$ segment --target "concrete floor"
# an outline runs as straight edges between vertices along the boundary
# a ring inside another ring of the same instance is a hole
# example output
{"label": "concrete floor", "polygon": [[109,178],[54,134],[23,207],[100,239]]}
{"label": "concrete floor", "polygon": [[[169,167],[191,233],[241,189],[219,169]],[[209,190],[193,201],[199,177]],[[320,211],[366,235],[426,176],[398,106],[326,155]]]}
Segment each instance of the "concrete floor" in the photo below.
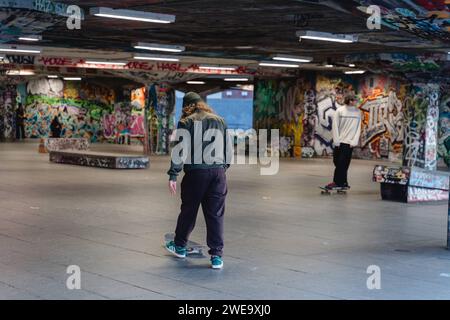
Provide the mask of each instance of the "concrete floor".
{"label": "concrete floor", "polygon": [[[91,168],[48,163],[48,155],[38,154],[36,143],[0,144],[0,299],[450,299],[450,252],[445,249],[447,214],[447,204],[411,205],[381,201],[377,184],[370,181],[374,161],[354,161],[350,173],[351,191],[346,195],[321,196],[318,186],[327,183],[332,172],[331,160],[283,160],[277,176],[260,176],[256,166],[235,166],[228,172],[229,190],[226,217],[224,269],[220,271],[208,269],[210,259],[190,259],[181,261],[167,255],[161,245],[164,233],[173,231],[180,202],[179,197],[170,197],[167,188],[168,157],[152,157],[151,168],[147,170],[125,171]],[[81,269],[81,290],[67,290],[66,284],[68,265],[78,265]],[[381,290],[367,290],[368,265],[378,265],[381,269]],[[205,233],[204,221],[201,212],[192,239],[204,243]]]}

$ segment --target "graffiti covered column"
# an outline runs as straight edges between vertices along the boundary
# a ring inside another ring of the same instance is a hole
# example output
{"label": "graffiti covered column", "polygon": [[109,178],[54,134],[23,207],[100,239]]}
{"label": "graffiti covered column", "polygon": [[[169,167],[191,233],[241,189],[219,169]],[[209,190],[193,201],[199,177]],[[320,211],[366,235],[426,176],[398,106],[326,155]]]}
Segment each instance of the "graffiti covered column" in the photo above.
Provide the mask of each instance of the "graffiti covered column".
{"label": "graffiti covered column", "polygon": [[444,87],[446,89],[441,89],[442,95],[443,96],[441,100],[440,106],[439,119],[439,131],[438,152],[439,158],[443,160],[447,167],[450,167],[450,88]]}
{"label": "graffiti covered column", "polygon": [[411,95],[406,99],[405,108],[405,112],[406,128],[404,154],[403,161],[403,165],[408,166],[415,166],[431,170],[436,170],[437,166],[437,147],[438,131],[439,109],[439,100],[440,92],[439,85],[433,84],[414,84],[411,88]]}
{"label": "graffiti covered column", "polygon": [[170,151],[170,137],[175,127],[174,125],[175,105],[175,90],[165,83],[155,84],[150,86],[148,92],[148,100],[149,112],[147,120],[149,119],[148,130],[146,128],[146,132],[149,132],[149,147],[152,152],[159,155],[167,155]]}
{"label": "graffiti covered column", "polygon": [[8,85],[2,89],[0,87],[0,140],[4,140],[8,141],[15,140],[16,133],[15,128],[15,120],[16,98],[16,85]]}
{"label": "graffiti covered column", "polygon": [[447,236],[447,249],[450,249],[450,189],[449,191],[449,195],[448,212],[448,219]]}
{"label": "graffiti covered column", "polygon": [[439,108],[440,89],[438,84],[431,87],[428,97],[429,103],[427,114],[425,137],[425,161],[424,168],[430,170],[437,170],[437,159],[438,137]]}

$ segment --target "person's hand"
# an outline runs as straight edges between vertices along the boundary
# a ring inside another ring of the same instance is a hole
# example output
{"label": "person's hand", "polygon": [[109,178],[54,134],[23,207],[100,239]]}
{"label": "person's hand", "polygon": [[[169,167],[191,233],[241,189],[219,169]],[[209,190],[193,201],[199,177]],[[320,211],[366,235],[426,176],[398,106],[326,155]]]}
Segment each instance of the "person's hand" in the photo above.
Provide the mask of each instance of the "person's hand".
{"label": "person's hand", "polygon": [[172,195],[175,195],[176,193],[177,186],[177,182],[175,181],[169,181],[169,190]]}

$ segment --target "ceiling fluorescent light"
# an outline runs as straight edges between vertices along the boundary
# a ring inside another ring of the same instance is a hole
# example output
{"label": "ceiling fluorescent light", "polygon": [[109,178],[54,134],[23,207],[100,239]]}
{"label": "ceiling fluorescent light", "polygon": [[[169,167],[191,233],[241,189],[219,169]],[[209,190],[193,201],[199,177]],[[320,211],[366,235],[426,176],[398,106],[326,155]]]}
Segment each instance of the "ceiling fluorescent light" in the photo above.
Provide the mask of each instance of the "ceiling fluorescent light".
{"label": "ceiling fluorescent light", "polygon": [[139,49],[155,51],[172,52],[182,52],[185,50],[185,46],[166,45],[150,43],[139,42],[134,45],[134,49]]}
{"label": "ceiling fluorescent light", "polygon": [[7,45],[0,45],[0,52],[15,53],[28,53],[33,54],[31,53],[37,54],[41,53],[42,49],[42,48],[30,46],[25,46]]}
{"label": "ceiling fluorescent light", "polygon": [[323,66],[326,68],[332,68],[335,66],[331,64],[327,64]]}
{"label": "ceiling fluorescent light", "polygon": [[249,79],[247,78],[225,78],[224,81],[235,82],[242,82],[249,81]]}
{"label": "ceiling fluorescent light", "polygon": [[63,79],[67,81],[79,81],[83,79],[80,77],[64,77]]}
{"label": "ceiling fluorescent light", "polygon": [[345,74],[363,74],[367,71],[361,70],[354,70],[350,71],[346,71]]}
{"label": "ceiling fluorescent light", "polygon": [[188,81],[185,83],[190,84],[205,84],[205,82],[203,81]]}
{"label": "ceiling fluorescent light", "polygon": [[355,64],[349,64],[348,66],[352,68],[356,66]]}
{"label": "ceiling fluorescent light", "polygon": [[235,71],[236,69],[236,67],[230,66],[217,66],[205,65],[201,65],[200,64],[199,69],[203,69],[203,70],[207,69],[212,70],[231,71]]}
{"label": "ceiling fluorescent light", "polygon": [[42,40],[42,36],[38,35],[28,35],[26,36],[22,36],[18,38],[19,40],[26,41],[36,41],[34,42]]}
{"label": "ceiling fluorescent light", "polygon": [[122,9],[115,9],[103,7],[95,7],[90,9],[90,14],[101,17],[120,19],[137,21],[159,23],[171,23],[175,22],[175,15],[162,14],[149,12],[132,10]]}
{"label": "ceiling fluorescent light", "polygon": [[47,78],[51,79],[55,79],[59,77],[56,75],[48,75]]}
{"label": "ceiling fluorescent light", "polygon": [[14,76],[18,75],[16,76],[34,75],[35,75],[34,71],[32,70],[8,70],[7,72],[6,70],[6,75]]}
{"label": "ceiling fluorescent light", "polygon": [[110,61],[92,60],[86,60],[85,63],[90,64],[96,64],[111,65],[124,66],[128,63],[127,62],[119,61]]}
{"label": "ceiling fluorescent light", "polygon": [[277,63],[279,62],[260,62],[259,64],[260,66],[275,67],[295,68],[299,68],[301,66],[297,64]]}
{"label": "ceiling fluorescent light", "polygon": [[301,39],[307,39],[314,40],[327,41],[343,43],[351,43],[356,42],[358,41],[357,36],[353,35],[343,34],[336,34],[323,32],[309,31],[299,31],[295,34]]}
{"label": "ceiling fluorescent light", "polygon": [[314,59],[310,57],[291,56],[289,55],[276,55],[272,57],[273,60],[282,61],[296,62],[305,63],[311,62]]}
{"label": "ceiling fluorescent light", "polygon": [[172,61],[177,62],[181,59],[174,57],[168,57],[164,56],[150,55],[138,54],[133,56],[133,58],[137,60],[143,60],[162,61]]}

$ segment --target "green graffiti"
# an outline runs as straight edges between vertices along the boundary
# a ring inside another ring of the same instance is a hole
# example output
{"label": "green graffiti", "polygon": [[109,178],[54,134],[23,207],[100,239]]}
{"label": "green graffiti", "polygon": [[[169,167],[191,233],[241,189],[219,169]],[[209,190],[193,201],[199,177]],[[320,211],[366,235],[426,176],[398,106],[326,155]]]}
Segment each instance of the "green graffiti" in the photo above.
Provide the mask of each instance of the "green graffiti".
{"label": "green graffiti", "polygon": [[84,100],[68,99],[63,98],[51,97],[40,95],[29,95],[26,101],[26,105],[36,104],[44,104],[50,106],[68,106],[86,110],[91,118],[98,121],[101,120],[102,116],[105,114],[111,113],[113,110],[113,106],[104,104],[97,102],[88,101]]}
{"label": "green graffiti", "polygon": [[282,95],[279,91],[277,87],[276,82],[272,80],[268,80],[266,81],[260,81],[257,87],[255,101],[255,112],[254,116],[256,121],[260,120],[267,117],[274,117],[278,115],[279,100]]}
{"label": "green graffiti", "polygon": [[402,72],[409,72],[426,71],[430,72],[433,71],[437,71],[441,68],[440,67],[437,63],[433,62],[409,61],[411,62],[399,63],[400,62],[394,63],[393,62],[393,67]]}

